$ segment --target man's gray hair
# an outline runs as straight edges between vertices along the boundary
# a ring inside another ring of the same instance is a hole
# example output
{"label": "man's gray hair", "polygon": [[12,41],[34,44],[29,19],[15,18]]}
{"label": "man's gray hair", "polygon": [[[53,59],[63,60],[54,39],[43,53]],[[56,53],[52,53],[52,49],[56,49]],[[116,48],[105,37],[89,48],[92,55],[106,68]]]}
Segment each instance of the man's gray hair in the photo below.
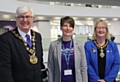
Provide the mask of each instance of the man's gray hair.
{"label": "man's gray hair", "polygon": [[16,18],[19,14],[23,14],[27,12],[28,12],[29,9],[32,13],[32,16],[34,16],[33,10],[29,7],[27,6],[19,6],[16,11]]}

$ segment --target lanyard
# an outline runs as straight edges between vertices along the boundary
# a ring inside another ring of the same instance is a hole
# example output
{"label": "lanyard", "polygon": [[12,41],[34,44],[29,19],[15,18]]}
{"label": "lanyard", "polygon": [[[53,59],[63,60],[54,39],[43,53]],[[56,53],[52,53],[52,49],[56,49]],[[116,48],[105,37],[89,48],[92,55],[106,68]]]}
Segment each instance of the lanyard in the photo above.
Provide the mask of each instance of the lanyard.
{"label": "lanyard", "polygon": [[72,46],[72,41],[71,39],[69,48],[70,50],[65,50],[65,47],[63,43],[62,44],[63,52],[64,50],[63,55],[65,56],[65,60],[67,65],[67,70],[69,67],[70,55],[70,53]]}

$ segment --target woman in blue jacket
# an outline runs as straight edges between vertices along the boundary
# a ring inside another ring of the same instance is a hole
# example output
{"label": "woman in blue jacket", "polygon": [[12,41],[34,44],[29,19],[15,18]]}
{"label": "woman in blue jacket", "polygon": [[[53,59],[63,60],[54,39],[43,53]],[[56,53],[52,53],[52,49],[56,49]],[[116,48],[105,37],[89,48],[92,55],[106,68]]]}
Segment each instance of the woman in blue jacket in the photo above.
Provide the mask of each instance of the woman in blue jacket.
{"label": "woman in blue jacket", "polygon": [[109,32],[107,23],[103,20],[100,20],[95,23],[95,25],[93,35],[93,39],[85,43],[85,51],[87,60],[88,70],[88,76],[89,82],[116,82],[115,79],[118,73],[119,69],[119,54],[118,49],[116,43],[113,42],[109,40],[110,38],[110,34]]}

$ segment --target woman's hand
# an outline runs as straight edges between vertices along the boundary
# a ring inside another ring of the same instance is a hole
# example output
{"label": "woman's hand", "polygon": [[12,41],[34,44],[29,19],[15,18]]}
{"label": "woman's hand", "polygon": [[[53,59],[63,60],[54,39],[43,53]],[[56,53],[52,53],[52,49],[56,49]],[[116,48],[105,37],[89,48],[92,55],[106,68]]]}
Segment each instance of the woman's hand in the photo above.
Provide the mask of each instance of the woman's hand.
{"label": "woman's hand", "polygon": [[101,80],[98,80],[98,82],[107,82],[103,79],[99,79]]}

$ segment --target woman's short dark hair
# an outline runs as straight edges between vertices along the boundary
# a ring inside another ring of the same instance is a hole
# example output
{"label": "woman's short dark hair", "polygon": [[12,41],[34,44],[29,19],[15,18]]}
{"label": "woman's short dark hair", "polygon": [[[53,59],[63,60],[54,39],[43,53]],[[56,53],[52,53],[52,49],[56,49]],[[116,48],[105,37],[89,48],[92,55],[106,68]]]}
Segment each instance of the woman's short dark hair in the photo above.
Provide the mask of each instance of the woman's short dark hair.
{"label": "woman's short dark hair", "polygon": [[74,28],[75,23],[73,18],[69,16],[64,16],[66,17],[61,18],[60,23],[61,28],[64,24],[65,23],[69,23],[72,28]]}

